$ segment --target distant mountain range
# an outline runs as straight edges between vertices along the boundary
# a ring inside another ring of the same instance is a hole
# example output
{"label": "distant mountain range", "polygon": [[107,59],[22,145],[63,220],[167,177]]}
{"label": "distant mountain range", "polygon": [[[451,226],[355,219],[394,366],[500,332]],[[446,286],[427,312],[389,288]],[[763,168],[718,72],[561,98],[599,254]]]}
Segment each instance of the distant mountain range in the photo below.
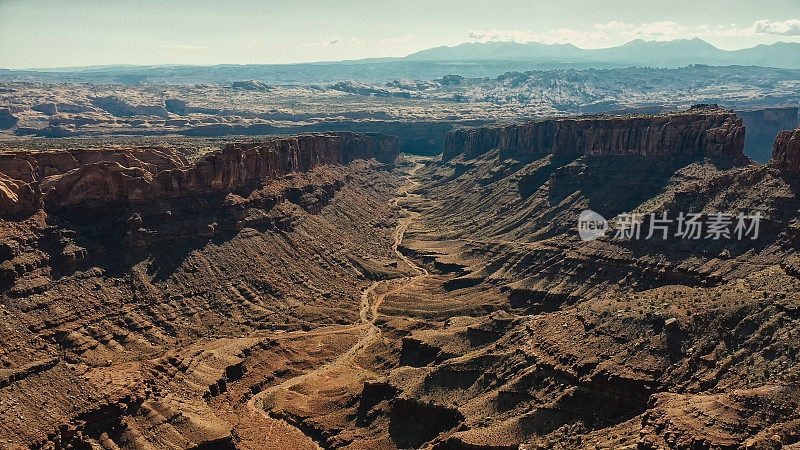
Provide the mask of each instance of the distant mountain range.
{"label": "distant mountain range", "polygon": [[582,49],[570,44],[555,44],[500,42],[466,43],[450,47],[442,46],[424,50],[401,58],[374,58],[358,60],[294,64],[186,66],[176,65],[148,66],[94,66],[52,69],[10,70],[0,69],[0,81],[79,82],[137,84],[141,83],[164,84],[190,84],[201,83],[222,84],[245,80],[254,80],[275,84],[310,84],[331,83],[344,80],[371,82],[385,82],[398,79],[429,80],[451,74],[458,74],[469,78],[492,77],[511,71],[596,68],[601,69],[637,66],[672,68],[693,65],[749,65],[800,70],[800,43],[781,42],[733,51],[722,50],[696,37],[690,40],[656,41],[635,40],[620,46],[598,49]]}
{"label": "distant mountain range", "polygon": [[620,46],[597,49],[582,49],[570,44],[556,44],[501,42],[466,43],[451,47],[441,46],[421,51],[405,57],[405,60],[424,61],[519,60],[563,64],[568,63],[583,64],[651,66],[669,68],[695,64],[718,65],[753,65],[783,68],[800,68],[800,43],[791,43],[781,42],[733,51],[722,50],[699,38],[689,40],[655,41],[634,40]]}

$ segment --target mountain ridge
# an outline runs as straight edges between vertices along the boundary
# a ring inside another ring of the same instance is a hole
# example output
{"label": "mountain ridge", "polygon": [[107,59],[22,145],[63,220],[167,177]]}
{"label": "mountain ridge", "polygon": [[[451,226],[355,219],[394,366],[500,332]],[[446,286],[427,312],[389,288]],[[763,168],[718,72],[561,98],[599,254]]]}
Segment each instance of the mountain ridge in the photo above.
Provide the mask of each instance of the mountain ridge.
{"label": "mountain ridge", "polygon": [[[797,67],[800,62],[800,43],[778,42],[771,44],[760,44],[753,47],[735,50],[727,50],[721,49],[699,38],[662,41],[636,39],[621,45],[603,48],[587,49],[568,44],[519,43],[515,42],[490,41],[483,43],[464,43],[454,46],[440,46],[413,53],[403,58],[407,60],[539,60],[552,57],[554,61],[569,62],[626,63],[632,65],[650,65],[660,67],[671,67],[695,64],[728,65],[760,65],[770,61],[782,63],[784,68]],[[779,59],[778,52],[783,56]]]}
{"label": "mountain ridge", "polygon": [[454,46],[441,46],[423,50],[401,57],[369,58],[355,60],[325,61],[283,64],[149,65],[100,65],[62,68],[0,69],[0,82],[21,81],[72,82],[137,84],[144,82],[152,83],[155,77],[162,83],[225,83],[240,80],[254,79],[277,84],[308,84],[334,82],[345,80],[384,82],[400,78],[427,80],[455,73],[467,77],[492,77],[511,71],[570,69],[582,70],[591,68],[602,69],[633,67],[679,68],[692,65],[733,66],[760,66],[787,69],[800,69],[800,43],[780,42],[731,51],[720,49],[699,38],[689,40],[657,41],[633,40],[619,46],[596,49],[583,49],[570,44],[554,44],[503,42],[497,41],[465,43]]}

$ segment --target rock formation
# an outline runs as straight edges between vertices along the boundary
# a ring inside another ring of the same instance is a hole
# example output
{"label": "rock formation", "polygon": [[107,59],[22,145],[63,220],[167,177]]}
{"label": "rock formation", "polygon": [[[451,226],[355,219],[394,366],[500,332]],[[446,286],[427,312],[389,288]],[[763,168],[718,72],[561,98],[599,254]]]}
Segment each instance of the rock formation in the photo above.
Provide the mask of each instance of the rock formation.
{"label": "rock formation", "polygon": [[[95,207],[99,204],[113,202],[139,204],[167,198],[178,198],[193,194],[225,194],[247,188],[252,188],[292,172],[305,172],[324,164],[346,164],[354,160],[374,158],[382,162],[390,162],[398,155],[398,146],[396,137],[376,134],[365,135],[343,132],[311,135],[301,135],[255,143],[234,143],[206,155],[196,163],[191,164],[177,151],[156,147],[91,151],[18,152],[0,155],[0,173],[4,173],[4,207],[0,213],[26,211],[37,206],[27,200],[43,197],[47,208],[73,207],[89,202]],[[32,197],[26,193],[30,188],[37,194]]]}
{"label": "rock formation", "polygon": [[0,172],[0,210],[4,213],[11,213],[30,212],[38,209],[41,205],[41,197],[39,193],[32,184],[13,178]]}
{"label": "rock formation", "polygon": [[391,162],[398,153],[397,138],[384,135],[361,135],[350,133],[329,133],[313,135],[303,135],[256,144],[230,144],[220,151],[209,154],[189,168],[165,171],[156,175],[153,181],[153,196],[158,197],[175,197],[190,192],[216,193],[233,191],[260,183],[293,172],[303,172],[322,164],[345,164],[357,159],[367,159],[374,158],[383,163]]}
{"label": "rock formation", "polygon": [[608,155],[661,157],[681,155],[699,157],[725,156],[742,159],[745,133],[741,120],[731,110],[723,110],[714,105],[698,105],[684,112],[650,115],[608,116],[590,116],[537,120],[521,124],[461,129],[447,134],[444,156],[446,160],[462,153],[467,157],[472,157],[497,148],[504,154],[547,155],[571,155],[604,156]]}
{"label": "rock formation", "polygon": [[800,176],[800,128],[790,131],[782,131],[777,137],[774,143],[772,158],[772,163],[781,170],[784,174],[795,177]]}
{"label": "rock formation", "polygon": [[240,89],[256,91],[268,91],[272,89],[272,87],[262,82],[254,80],[247,80],[243,81],[236,81],[232,83],[231,88],[236,89]]}
{"label": "rock formation", "polygon": [[[452,155],[419,171],[419,196],[409,201],[420,215],[404,235],[403,252],[425,262],[434,275],[404,291],[386,296],[381,308],[385,315],[411,315],[419,321],[445,321],[445,327],[428,329],[418,326],[403,337],[398,367],[385,378],[386,404],[363,415],[365,421],[396,420],[392,407],[397,399],[420,398],[464,416],[462,429],[441,431],[441,448],[515,448],[523,442],[532,448],[776,448],[797,442],[800,413],[795,359],[787,349],[800,322],[795,312],[799,302],[797,215],[800,199],[788,174],[800,172],[800,131],[781,133],[775,145],[775,162],[770,165],[744,164],[703,156],[740,154],[739,121],[727,112],[698,114],[686,124],[680,114],[658,141],[636,157],[588,157],[597,146],[561,147],[559,142],[620,142],[601,137],[634,123],[630,117],[556,120],[510,127],[484,128],[452,133]],[[608,236],[588,243],[579,238],[575,222],[586,208],[602,214],[614,227],[616,214],[667,212],[673,219],[679,212],[760,214],[762,218],[758,240],[685,240],[677,238],[626,240]],[[639,147],[618,145],[601,146],[603,155]],[[321,418],[304,412],[299,401],[293,409],[310,424]],[[664,143],[682,135],[690,140],[684,147]],[[652,158],[669,151],[690,157]],[[730,143],[720,147],[701,143],[703,139]],[[669,124],[670,116],[654,116],[653,120]],[[706,147],[721,152],[683,152]],[[533,139],[535,130],[550,138]]]}

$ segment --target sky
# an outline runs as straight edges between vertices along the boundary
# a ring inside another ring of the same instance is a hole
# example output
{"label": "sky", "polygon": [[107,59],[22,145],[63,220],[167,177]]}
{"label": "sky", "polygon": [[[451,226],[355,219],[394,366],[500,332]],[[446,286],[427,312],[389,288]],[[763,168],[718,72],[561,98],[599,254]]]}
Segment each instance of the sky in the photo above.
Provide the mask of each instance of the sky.
{"label": "sky", "polygon": [[372,57],[401,56],[435,46],[494,40],[523,42],[570,43],[583,48],[599,48],[619,45],[634,39],[663,40],[698,37],[728,51],[776,41],[800,42],[800,0],[457,0],[398,1],[322,0],[313,1],[295,0],[160,1],[150,0],[0,0],[0,69],[43,68],[125,64],[265,64],[356,59]]}

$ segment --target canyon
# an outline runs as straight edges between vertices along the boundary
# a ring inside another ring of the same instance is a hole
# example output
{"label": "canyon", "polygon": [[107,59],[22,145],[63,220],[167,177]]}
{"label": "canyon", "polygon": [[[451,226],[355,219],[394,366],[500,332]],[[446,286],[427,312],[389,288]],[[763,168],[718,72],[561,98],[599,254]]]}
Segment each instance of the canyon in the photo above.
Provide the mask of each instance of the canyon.
{"label": "canyon", "polygon": [[[797,361],[800,324],[799,195],[800,127],[774,135],[771,161],[762,165],[745,156],[746,136],[768,120],[763,112],[744,120],[733,110],[707,104],[667,112],[544,118],[518,123],[459,128],[441,136],[442,156],[402,155],[402,138],[385,134],[333,131],[277,137],[201,141],[162,139],[157,145],[118,140],[18,142],[0,153],[0,447],[73,448],[777,448],[800,443],[800,374]],[[577,235],[577,217],[587,208],[613,221],[623,213],[759,213],[759,239],[618,239],[610,235],[586,243]]]}

